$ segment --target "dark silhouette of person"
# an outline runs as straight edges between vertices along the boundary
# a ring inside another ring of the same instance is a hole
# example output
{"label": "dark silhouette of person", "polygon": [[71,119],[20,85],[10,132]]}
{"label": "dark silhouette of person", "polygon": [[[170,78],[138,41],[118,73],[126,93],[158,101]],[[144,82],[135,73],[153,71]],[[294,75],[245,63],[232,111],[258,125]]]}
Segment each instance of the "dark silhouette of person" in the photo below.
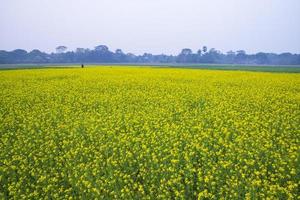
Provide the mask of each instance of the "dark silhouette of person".
{"label": "dark silhouette of person", "polygon": [[81,68],[84,68],[84,64],[81,64]]}

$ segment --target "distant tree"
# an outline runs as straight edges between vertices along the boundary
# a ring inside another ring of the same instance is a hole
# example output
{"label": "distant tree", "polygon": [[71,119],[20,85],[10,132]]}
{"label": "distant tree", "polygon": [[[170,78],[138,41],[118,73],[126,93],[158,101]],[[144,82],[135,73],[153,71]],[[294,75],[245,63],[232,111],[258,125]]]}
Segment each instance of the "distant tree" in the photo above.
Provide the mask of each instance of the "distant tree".
{"label": "distant tree", "polygon": [[42,55],[43,54],[40,50],[36,49],[33,50],[29,53],[32,55]]}
{"label": "distant tree", "polygon": [[95,47],[95,51],[96,51],[100,52],[105,53],[109,51],[109,48],[105,45],[99,45]]}
{"label": "distant tree", "polygon": [[277,56],[277,64],[287,64],[291,65],[296,64],[300,64],[300,54],[293,54],[289,53],[285,52],[287,53],[282,53]]}
{"label": "distant tree", "polygon": [[56,48],[56,53],[64,53],[67,49],[67,47],[65,46],[59,46],[57,47]]}
{"label": "distant tree", "polygon": [[235,56],[235,52],[231,50],[227,52],[227,55],[230,56]]}
{"label": "distant tree", "polygon": [[70,51],[66,52],[67,47],[63,46],[60,46],[56,48],[57,53],[48,54],[36,49],[28,53],[26,50],[20,49],[9,51],[0,50],[0,63],[6,64],[21,63],[83,63],[92,62],[110,63],[114,62],[123,63],[173,63],[175,62],[180,63],[213,63],[234,64],[232,63],[241,64],[261,64],[284,65],[300,65],[300,54],[284,53],[280,54],[270,53],[265,53],[261,52],[256,54],[247,54],[243,49],[236,52],[230,51],[224,54],[213,48],[208,51],[206,46],[194,53],[188,48],[184,48],[177,56],[160,54],[156,55],[145,53],[142,55],[135,55],[131,53],[126,54],[120,49],[116,49],[115,52],[111,52],[107,46],[103,45],[99,45],[93,50],[78,48],[74,51]]}
{"label": "distant tree", "polygon": [[85,48],[76,48],[75,53],[70,55],[69,56],[69,57],[73,56],[72,60],[74,60],[76,62],[82,63],[90,60],[89,56],[90,50]]}
{"label": "distant tree", "polygon": [[15,49],[17,50],[13,50],[11,53],[12,58],[17,62],[15,63],[22,63],[27,61],[25,61],[27,56],[27,51],[22,49]]}
{"label": "distant tree", "polygon": [[218,52],[215,48],[211,48],[209,51],[209,53],[217,53]]}
{"label": "distant tree", "polygon": [[115,57],[113,52],[109,51],[109,48],[105,45],[98,45],[98,47],[97,45],[92,53],[91,51],[91,55],[90,55],[94,63],[95,62],[107,62],[107,63],[111,62],[115,62]]}
{"label": "distant tree", "polygon": [[222,56],[221,52],[215,49],[216,48],[211,48],[208,52],[203,55],[202,61],[205,63],[220,63],[221,57]]}
{"label": "distant tree", "polygon": [[10,57],[11,53],[3,50],[0,50],[0,64],[3,64],[12,63],[16,61]]}
{"label": "distant tree", "polygon": [[122,50],[120,49],[116,49],[115,54],[124,54]]}
{"label": "distant tree", "polygon": [[126,56],[126,62],[132,63],[136,61],[136,56],[135,55],[131,53],[127,53]]}
{"label": "distant tree", "polygon": [[207,46],[203,46],[202,50],[204,54],[205,53],[207,52]]}
{"label": "distant tree", "polygon": [[45,53],[44,53],[37,49],[32,50],[30,53],[27,54],[26,62],[33,63],[47,63],[49,59],[48,55]]}
{"label": "distant tree", "polygon": [[143,62],[147,62],[145,63],[149,62],[153,62],[152,58],[152,54],[146,53],[145,52],[141,58],[142,63]]}
{"label": "distant tree", "polygon": [[231,51],[228,51],[225,58],[224,63],[234,63],[234,61],[236,54],[234,51],[230,50]]}
{"label": "distant tree", "polygon": [[240,54],[244,55],[247,53],[243,50],[239,50],[235,53],[242,55]]}
{"label": "distant tree", "polygon": [[193,57],[194,58],[192,50],[188,48],[184,48],[184,50],[183,48],[181,52],[177,57],[177,62],[182,63],[190,63],[194,62],[193,59],[194,61]]}
{"label": "distant tree", "polygon": [[184,48],[184,50],[183,48],[180,54],[183,55],[191,55],[192,54],[192,50],[188,48]]}
{"label": "distant tree", "polygon": [[116,62],[123,63],[121,62],[126,62],[126,56],[122,50],[120,49],[116,49],[114,55],[114,61]]}
{"label": "distant tree", "polygon": [[247,56],[245,51],[243,50],[238,50],[236,55],[235,60],[234,62],[240,64],[246,64],[247,62]]}
{"label": "distant tree", "polygon": [[255,59],[255,63],[258,64],[265,64],[269,63],[268,56],[268,54],[261,52],[259,53],[258,53],[254,55]]}
{"label": "distant tree", "polygon": [[197,52],[196,58],[196,62],[199,63],[203,62],[202,61],[202,51],[200,48]]}
{"label": "distant tree", "polygon": [[19,57],[26,56],[27,52],[26,50],[20,49],[15,49],[17,50],[13,50],[12,52],[14,55],[15,56]]}
{"label": "distant tree", "polygon": [[82,48],[76,48],[76,51],[74,52],[79,53],[85,53],[86,51],[86,49]]}
{"label": "distant tree", "polygon": [[197,51],[197,55],[201,56],[202,54],[202,50],[200,49]]}

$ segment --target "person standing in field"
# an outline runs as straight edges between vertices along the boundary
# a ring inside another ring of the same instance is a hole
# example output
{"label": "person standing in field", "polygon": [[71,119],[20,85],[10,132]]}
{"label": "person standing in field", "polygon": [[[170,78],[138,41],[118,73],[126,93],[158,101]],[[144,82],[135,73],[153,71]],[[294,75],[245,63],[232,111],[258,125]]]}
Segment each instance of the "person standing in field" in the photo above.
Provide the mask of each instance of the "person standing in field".
{"label": "person standing in field", "polygon": [[81,64],[81,68],[84,68],[84,64]]}

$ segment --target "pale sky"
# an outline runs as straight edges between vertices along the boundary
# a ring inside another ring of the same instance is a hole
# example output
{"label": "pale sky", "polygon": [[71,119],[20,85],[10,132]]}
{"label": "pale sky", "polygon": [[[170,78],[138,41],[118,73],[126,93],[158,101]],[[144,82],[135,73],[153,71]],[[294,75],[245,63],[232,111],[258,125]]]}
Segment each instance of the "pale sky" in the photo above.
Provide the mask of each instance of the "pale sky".
{"label": "pale sky", "polygon": [[38,49],[48,52],[53,52],[58,45],[64,45],[73,51],[76,47],[93,48],[100,44],[106,44],[113,52],[116,48],[120,48],[126,53],[130,52],[140,54],[147,52],[157,54],[161,53],[170,54],[178,54],[182,48],[190,48],[195,51],[205,45],[209,48],[213,47],[224,52],[242,49],[249,53],[264,52],[271,52],[278,53],[285,52],[300,53],[300,0],[0,0],[0,50],[10,50],[21,48],[27,50]]}

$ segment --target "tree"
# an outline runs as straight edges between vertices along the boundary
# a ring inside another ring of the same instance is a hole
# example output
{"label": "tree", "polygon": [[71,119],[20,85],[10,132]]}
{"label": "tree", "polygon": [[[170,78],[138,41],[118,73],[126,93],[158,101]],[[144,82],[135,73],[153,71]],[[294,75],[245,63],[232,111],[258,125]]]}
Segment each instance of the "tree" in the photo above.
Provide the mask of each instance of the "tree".
{"label": "tree", "polygon": [[196,59],[196,63],[200,63],[202,60],[202,51],[200,48],[197,52]]}
{"label": "tree", "polygon": [[121,63],[122,62],[126,62],[126,56],[122,50],[120,49],[116,49],[115,51],[114,58],[115,63],[116,62],[120,62]]}
{"label": "tree", "polygon": [[238,49],[237,54],[235,58],[235,62],[240,64],[243,63],[243,64],[247,63],[247,55],[245,51],[243,50],[239,50]]}
{"label": "tree", "polygon": [[243,50],[239,50],[235,53],[240,54],[246,55],[245,54],[247,53]]}
{"label": "tree", "polygon": [[124,54],[122,50],[120,49],[116,49],[115,54]]}
{"label": "tree", "polygon": [[0,63],[6,64],[23,63],[84,63],[88,62],[101,63],[176,63],[208,63],[231,64],[261,64],[284,65],[300,65],[300,54],[284,53],[280,54],[270,53],[265,53],[261,52],[256,54],[247,54],[243,49],[236,52],[230,51],[224,54],[213,48],[208,51],[207,47],[205,46],[200,49],[194,54],[191,49],[187,48],[182,49],[180,53],[177,56],[160,54],[156,55],[146,53],[138,56],[130,53],[125,54],[121,49],[117,49],[113,52],[109,51],[108,47],[104,45],[99,45],[93,50],[78,48],[74,51],[70,51],[66,52],[67,47],[63,46],[56,47],[57,53],[48,54],[36,49],[29,52],[22,49],[18,49],[11,51],[0,50]]}
{"label": "tree", "polygon": [[95,47],[95,51],[103,53],[105,53],[109,51],[109,48],[105,45],[99,45]]}
{"label": "tree", "polygon": [[188,48],[184,48],[184,50],[183,48],[180,54],[183,55],[191,55],[192,54],[192,50]]}
{"label": "tree", "polygon": [[27,52],[26,50],[20,49],[15,49],[17,50],[13,50],[12,52],[14,55],[19,57],[26,56]]}
{"label": "tree", "polygon": [[59,53],[64,53],[67,49],[67,47],[65,46],[60,46],[56,47],[56,52]]}
{"label": "tree", "polygon": [[215,48],[211,48],[209,51],[209,53],[212,53],[210,54],[215,53],[219,53]]}
{"label": "tree", "polygon": [[203,46],[202,50],[205,54],[207,51],[207,46]]}
{"label": "tree", "polygon": [[231,50],[227,52],[227,56],[235,56],[235,52]]}
{"label": "tree", "polygon": [[136,56],[135,55],[131,53],[127,53],[126,56],[126,62],[135,62],[136,60]]}
{"label": "tree", "polygon": [[221,52],[215,49],[216,48],[211,48],[208,52],[203,55],[202,61],[206,63],[220,63],[221,57]]}
{"label": "tree", "polygon": [[33,50],[29,53],[32,55],[36,55],[34,56],[39,55],[43,54],[40,50],[36,49]]}
{"label": "tree", "polygon": [[269,62],[268,58],[268,54],[261,52],[259,53],[258,53],[254,55],[255,57],[256,63],[259,64],[267,64]]}
{"label": "tree", "polygon": [[21,63],[25,62],[25,60],[27,55],[27,51],[22,49],[17,49],[11,52],[12,59],[13,58],[14,58],[16,62],[17,63]]}
{"label": "tree", "polygon": [[81,53],[81,54],[86,52],[86,49],[82,48],[76,48],[76,53]]}
{"label": "tree", "polygon": [[37,49],[32,50],[29,54],[28,52],[26,60],[27,62],[36,63],[44,63],[48,62],[48,55],[45,53],[44,53]]}
{"label": "tree", "polygon": [[194,62],[192,50],[188,48],[184,48],[184,50],[183,48],[181,52],[177,57],[177,62],[182,63],[190,63]]}
{"label": "tree", "polygon": [[202,54],[202,50],[200,48],[197,52],[197,53],[200,57]]}
{"label": "tree", "polygon": [[236,55],[237,54],[233,51],[232,50],[228,51],[226,56],[225,59],[225,63],[234,63],[234,59]]}
{"label": "tree", "polygon": [[13,60],[14,62],[14,60],[10,58],[10,54],[12,53],[2,50],[0,50],[0,64],[1,64],[11,63]]}
{"label": "tree", "polygon": [[114,57],[115,57],[113,52],[109,51],[109,48],[105,45],[100,45],[96,46],[94,51],[92,52],[91,56],[94,62],[105,62],[109,63],[110,62],[114,62]]}

